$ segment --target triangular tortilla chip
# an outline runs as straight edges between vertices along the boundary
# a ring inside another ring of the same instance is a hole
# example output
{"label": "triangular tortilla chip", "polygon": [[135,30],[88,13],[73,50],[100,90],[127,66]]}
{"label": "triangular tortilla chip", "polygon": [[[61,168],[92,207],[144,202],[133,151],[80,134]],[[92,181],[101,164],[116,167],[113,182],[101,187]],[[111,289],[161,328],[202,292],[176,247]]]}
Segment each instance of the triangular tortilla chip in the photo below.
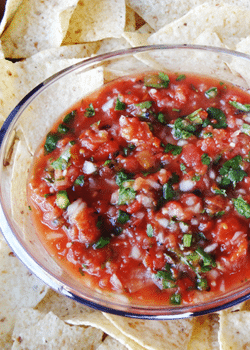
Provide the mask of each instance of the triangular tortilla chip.
{"label": "triangular tortilla chip", "polygon": [[239,311],[237,312],[228,313],[226,312],[221,312],[220,317],[220,327],[219,334],[220,350],[232,350],[241,349],[250,350],[250,334],[249,330],[250,326],[250,311]]}
{"label": "triangular tortilla chip", "polygon": [[74,9],[77,4],[78,0],[65,0],[65,1],[49,0],[45,1],[41,0],[28,1],[30,0],[24,0],[16,12],[12,21],[1,37],[4,54],[8,58],[26,58],[42,50],[60,46],[68,28],[69,20]]}
{"label": "triangular tortilla chip", "polygon": [[[250,11],[243,7],[225,4],[221,4],[217,6],[213,6],[207,3],[196,7],[189,11],[186,15],[175,21],[165,26],[151,36],[148,40],[149,44],[190,44],[203,32],[208,29],[217,33],[222,43],[232,49],[235,49],[236,45],[241,38],[250,35],[249,22]],[[202,43],[206,46],[206,41]]]}
{"label": "triangular tortilla chip", "polygon": [[42,283],[33,275],[24,266],[12,252],[6,243],[2,239],[0,242],[0,283],[1,287],[0,292],[0,315],[1,320],[0,325],[0,345],[1,349],[6,348],[2,345],[6,343],[11,336],[17,312],[23,307],[35,307],[43,298],[47,294],[48,287]]}
{"label": "triangular tortilla chip", "polygon": [[73,44],[99,40],[112,37],[117,38],[121,37],[125,26],[126,8],[124,0],[86,0],[82,1],[79,1],[77,6],[74,11],[70,21],[68,31],[63,42],[65,44]]}
{"label": "triangular tortilla chip", "polygon": [[132,339],[139,344],[147,349],[152,350],[173,350],[173,346],[175,350],[183,350],[187,349],[188,343],[191,336],[192,331],[193,327],[193,320],[189,319],[165,321],[153,320],[148,320],[132,319],[124,317],[108,314],[104,314],[107,319],[111,321],[123,334]]}

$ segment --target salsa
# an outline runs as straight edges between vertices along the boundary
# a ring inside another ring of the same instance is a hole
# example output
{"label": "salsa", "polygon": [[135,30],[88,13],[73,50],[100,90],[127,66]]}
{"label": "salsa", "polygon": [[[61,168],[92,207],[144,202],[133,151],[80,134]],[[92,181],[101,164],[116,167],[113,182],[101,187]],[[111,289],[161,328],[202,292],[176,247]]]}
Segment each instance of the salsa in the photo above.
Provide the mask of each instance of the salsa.
{"label": "salsa", "polygon": [[98,290],[111,291],[146,302],[177,305],[194,303],[212,298],[246,281],[250,276],[249,231],[250,214],[250,94],[230,84],[205,77],[159,72],[148,72],[141,75],[125,77],[111,82],[81,101],[55,124],[36,153],[28,184],[28,197],[32,218],[38,234],[51,254],[78,279]]}

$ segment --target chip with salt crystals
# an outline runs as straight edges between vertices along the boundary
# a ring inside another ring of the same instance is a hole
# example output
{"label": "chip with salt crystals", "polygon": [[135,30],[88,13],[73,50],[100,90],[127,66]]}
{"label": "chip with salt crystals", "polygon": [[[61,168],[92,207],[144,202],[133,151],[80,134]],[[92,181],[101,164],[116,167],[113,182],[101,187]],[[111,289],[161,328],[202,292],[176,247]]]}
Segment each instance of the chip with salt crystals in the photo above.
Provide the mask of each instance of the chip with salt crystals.
{"label": "chip with salt crystals", "polygon": [[59,47],[67,31],[70,18],[75,7],[76,7],[78,0],[63,0],[65,1],[49,0],[45,1],[39,0],[32,1],[24,0],[19,7],[14,16],[10,24],[1,37],[3,49],[5,56],[9,58],[26,58],[42,50],[54,47]]}
{"label": "chip with salt crystals", "polygon": [[79,1],[71,17],[68,30],[63,42],[65,44],[73,44],[99,40],[112,37],[117,38],[121,37],[125,26],[126,14],[125,0],[85,0],[83,1]]}
{"label": "chip with salt crystals", "polygon": [[250,350],[250,331],[249,333],[250,325],[250,311],[239,311],[230,313],[226,312],[220,312],[220,323],[219,336],[220,350],[234,350],[239,349]]}
{"label": "chip with salt crystals", "polygon": [[104,313],[105,317],[113,323],[122,333],[136,342],[145,348],[151,350],[173,349],[178,350],[186,350],[190,339],[193,328],[193,320],[189,319],[165,321],[153,320],[149,320],[131,319],[119,316]]}
{"label": "chip with salt crystals", "polygon": [[50,312],[45,315],[36,310],[26,308],[21,310],[17,315],[17,317],[13,333],[14,344],[12,349],[22,349],[37,350],[41,349],[84,350],[95,349],[102,343],[103,331],[90,327],[72,326],[66,324],[61,320],[52,312]]}
{"label": "chip with salt crystals", "polygon": [[17,313],[22,307],[35,307],[43,298],[46,295],[48,288],[29,272],[12,252],[6,243],[1,238],[0,243],[0,283],[1,287],[0,292],[0,349],[6,349],[11,342],[11,337]]}
{"label": "chip with salt crystals", "polygon": [[[208,29],[217,33],[220,38],[222,43],[231,49],[235,49],[236,45],[240,39],[249,35],[250,34],[249,23],[250,10],[240,6],[222,4],[215,6],[206,3],[196,7],[189,11],[186,15],[175,21],[165,26],[149,37],[148,42],[150,44],[190,44],[203,32]],[[202,45],[206,45],[205,40]]]}
{"label": "chip with salt crystals", "polygon": [[74,301],[56,293],[54,291],[50,290],[44,299],[37,305],[36,310],[41,313],[45,314],[51,311],[56,315],[62,320],[68,324],[72,325],[85,326],[91,326],[101,330],[113,338],[117,340],[121,344],[125,346],[130,350],[143,350],[143,347],[125,335],[118,329],[100,312],[93,309],[87,307]]}

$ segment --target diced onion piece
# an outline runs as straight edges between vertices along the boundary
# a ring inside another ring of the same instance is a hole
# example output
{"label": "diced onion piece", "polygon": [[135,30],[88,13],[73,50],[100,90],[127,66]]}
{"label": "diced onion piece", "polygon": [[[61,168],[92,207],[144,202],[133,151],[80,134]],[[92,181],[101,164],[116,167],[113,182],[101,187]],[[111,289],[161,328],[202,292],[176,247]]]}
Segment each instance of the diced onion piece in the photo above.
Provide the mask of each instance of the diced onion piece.
{"label": "diced onion piece", "polygon": [[83,167],[83,172],[86,174],[90,174],[94,173],[97,169],[96,165],[89,161],[85,161]]}
{"label": "diced onion piece", "polygon": [[182,180],[179,185],[180,190],[184,192],[186,192],[190,191],[194,188],[195,184],[195,182],[191,180]]}

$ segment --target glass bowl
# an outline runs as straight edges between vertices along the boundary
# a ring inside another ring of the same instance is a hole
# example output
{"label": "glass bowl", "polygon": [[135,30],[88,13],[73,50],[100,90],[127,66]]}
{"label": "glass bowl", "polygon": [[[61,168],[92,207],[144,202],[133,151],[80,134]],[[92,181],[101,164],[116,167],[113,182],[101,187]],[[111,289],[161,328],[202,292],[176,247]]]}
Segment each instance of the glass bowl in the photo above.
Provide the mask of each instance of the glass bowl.
{"label": "glass bowl", "polygon": [[[240,303],[250,297],[250,282],[246,281],[237,288],[210,300],[191,305],[169,306],[153,304],[145,304],[126,299],[114,293],[101,293],[83,285],[74,277],[62,269],[59,265],[48,253],[40,241],[31,222],[26,197],[26,183],[29,165],[33,158],[34,152],[54,123],[61,115],[83,97],[104,84],[116,78],[127,75],[136,74],[147,71],[160,70],[167,72],[190,73],[213,77],[233,84],[247,90],[250,84],[250,57],[240,53],[222,49],[202,46],[188,46],[184,45],[172,46],[161,45],[134,48],[115,52],[91,58],[71,66],[52,76],[32,90],[15,108],[4,123],[0,132],[0,228],[6,240],[20,260],[38,277],[56,291],[77,301],[102,311],[113,313],[118,315],[148,319],[174,319],[200,315],[216,311]],[[42,118],[43,123],[37,121]]]}

